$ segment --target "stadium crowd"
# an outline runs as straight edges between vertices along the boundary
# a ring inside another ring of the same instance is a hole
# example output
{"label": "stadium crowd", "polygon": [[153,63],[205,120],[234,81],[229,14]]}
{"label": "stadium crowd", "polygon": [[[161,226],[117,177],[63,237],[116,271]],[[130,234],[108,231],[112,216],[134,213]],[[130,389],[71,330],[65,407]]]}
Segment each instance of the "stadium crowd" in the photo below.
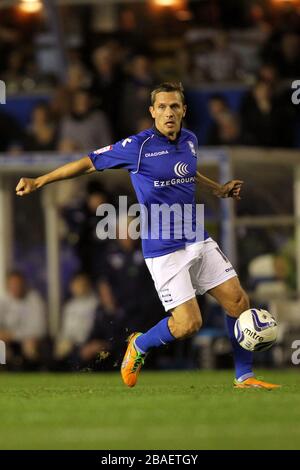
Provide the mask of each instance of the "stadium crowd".
{"label": "stadium crowd", "polygon": [[[145,264],[140,248],[130,239],[107,242],[105,249],[99,240],[89,245],[81,246],[81,242],[94,233],[94,227],[90,226],[79,236],[78,256],[88,255],[84,258],[86,271],[77,271],[71,276],[61,311],[61,326],[56,338],[52,340],[48,336],[46,304],[43,297],[21,271],[12,271],[7,278],[7,291],[4,297],[0,298],[0,339],[5,341],[7,349],[7,369],[12,370],[32,370],[43,368],[51,370],[80,370],[85,368],[110,369],[118,365],[122,355],[125,341],[129,333],[138,329],[149,328],[163,313],[158,299],[152,285],[152,281]],[[91,222],[87,220],[83,224]]]}
{"label": "stadium crowd", "polygon": [[[0,107],[0,150],[8,158],[28,152],[82,153],[99,148],[151,126],[148,112],[149,94],[154,84],[164,80],[180,80],[184,86],[191,111],[186,123],[198,135],[200,144],[209,146],[236,145],[293,148],[300,146],[299,110],[291,101],[291,82],[300,78],[300,11],[292,5],[284,5],[279,13],[272,12],[261,2],[226,2],[227,8],[222,11],[222,2],[189,2],[182,16],[168,12],[145,15],[140,4],[133,7],[119,6],[116,28],[108,34],[95,26],[96,7],[64,8],[62,19],[66,33],[65,70],[61,70],[51,41],[43,47],[47,29],[43,19],[36,17],[21,23],[12,10],[1,12],[0,39],[0,79],[7,83],[8,101],[16,95],[31,97],[30,116],[21,119],[12,107]],[[102,241],[97,238],[95,227],[100,218],[95,215],[96,208],[103,202],[116,202],[113,195],[97,181],[91,181],[78,197],[65,185],[60,208],[64,226],[62,243],[68,247],[62,257],[70,250],[72,261],[70,269],[63,268],[63,298],[60,332],[55,340],[48,338],[46,309],[42,282],[41,294],[36,288],[45,274],[36,270],[35,257],[40,267],[43,256],[43,241],[35,238],[35,248],[28,250],[27,262],[18,263],[18,245],[16,249],[17,269],[8,275],[6,296],[0,299],[0,338],[7,343],[8,367],[13,370],[42,368],[61,370],[89,368],[110,369],[118,364],[128,332],[148,328],[161,318],[163,312],[142,256],[139,244],[131,240]],[[27,236],[38,237],[39,230],[34,230],[34,217],[32,234],[24,233],[24,218],[15,222],[25,244]],[[287,278],[282,257],[271,274],[278,280]],[[219,310],[210,321],[212,329],[225,331]],[[168,353],[152,359],[163,368],[168,365]],[[269,238],[263,246],[270,246]],[[181,356],[177,348],[178,364]]]}
{"label": "stadium crowd", "polygon": [[[209,128],[200,143],[208,145],[253,145],[267,147],[297,147],[298,116],[297,109],[291,102],[291,81],[300,77],[300,16],[298,7],[288,4],[276,13],[258,2],[241,2],[240,8],[232,4],[233,18],[222,12],[222,2],[214,2],[214,12],[210,11],[209,2],[191,2],[186,13],[190,14],[189,21],[181,21],[169,11],[156,15],[150,11],[145,19],[145,9],[122,7],[112,33],[106,33],[93,26],[93,7],[64,11],[66,35],[66,59],[64,74],[49,52],[50,46],[42,48],[41,20],[36,19],[20,24],[9,11],[0,26],[0,49],[1,53],[0,76],[5,81],[9,95],[16,93],[31,93],[47,89],[47,97],[33,106],[30,119],[24,129],[20,128],[18,121],[1,109],[0,120],[0,133],[6,136],[1,142],[1,150],[16,153],[26,151],[83,151],[103,146],[151,125],[147,110],[149,92],[154,84],[165,79],[180,80],[188,90],[209,88],[208,98],[200,102],[197,117],[208,113]],[[242,87],[243,92],[237,105],[228,100],[228,83],[232,89]],[[168,35],[163,34],[162,27],[167,19]],[[193,127],[193,121],[187,123]]]}

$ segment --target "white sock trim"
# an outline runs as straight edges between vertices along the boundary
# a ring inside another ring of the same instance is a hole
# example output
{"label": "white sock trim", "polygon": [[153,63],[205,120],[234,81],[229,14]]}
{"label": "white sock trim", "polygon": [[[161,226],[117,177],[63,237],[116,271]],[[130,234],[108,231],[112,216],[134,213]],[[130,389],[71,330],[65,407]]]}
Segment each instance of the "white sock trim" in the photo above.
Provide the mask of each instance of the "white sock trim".
{"label": "white sock trim", "polygon": [[251,377],[254,377],[254,373],[252,372],[248,373],[247,373],[243,375],[238,378],[237,379],[238,382],[242,382]]}

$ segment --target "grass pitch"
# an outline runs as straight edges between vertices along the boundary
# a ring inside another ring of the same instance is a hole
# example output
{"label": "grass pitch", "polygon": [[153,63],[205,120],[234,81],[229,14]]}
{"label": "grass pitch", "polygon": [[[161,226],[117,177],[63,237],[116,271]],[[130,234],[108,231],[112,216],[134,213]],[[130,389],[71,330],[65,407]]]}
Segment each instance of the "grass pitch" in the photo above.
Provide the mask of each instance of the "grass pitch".
{"label": "grass pitch", "polygon": [[300,449],[300,370],[260,372],[264,379],[284,384],[283,388],[272,392],[260,390],[232,390],[232,374],[228,372],[143,372],[136,388],[128,389],[123,386],[118,374],[90,373],[68,374],[0,374],[0,449],[142,449],[167,449],[171,450],[194,449]]}

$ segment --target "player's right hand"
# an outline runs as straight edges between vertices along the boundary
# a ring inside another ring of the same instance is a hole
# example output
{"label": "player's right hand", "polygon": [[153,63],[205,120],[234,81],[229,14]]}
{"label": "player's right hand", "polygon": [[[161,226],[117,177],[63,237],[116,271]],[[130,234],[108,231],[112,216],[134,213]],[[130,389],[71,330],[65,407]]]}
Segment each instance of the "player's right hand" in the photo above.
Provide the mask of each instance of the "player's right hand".
{"label": "player's right hand", "polygon": [[16,195],[21,196],[23,196],[29,194],[37,189],[35,179],[33,178],[28,178],[22,177],[24,178],[21,178],[16,187]]}

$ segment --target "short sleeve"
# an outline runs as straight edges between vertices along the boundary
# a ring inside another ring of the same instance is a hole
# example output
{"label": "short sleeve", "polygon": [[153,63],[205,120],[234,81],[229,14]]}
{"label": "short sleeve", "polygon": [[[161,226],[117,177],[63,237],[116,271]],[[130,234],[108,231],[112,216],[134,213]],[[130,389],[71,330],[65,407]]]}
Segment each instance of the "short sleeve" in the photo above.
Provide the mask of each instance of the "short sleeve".
{"label": "short sleeve", "polygon": [[191,133],[192,137],[193,137],[192,141],[193,145],[192,144],[191,150],[195,157],[198,158],[198,156],[199,144],[197,136],[193,133]]}
{"label": "short sleeve", "polygon": [[193,141],[195,146],[195,150],[197,151],[199,147],[198,139],[196,135],[195,134],[191,132],[191,133],[193,137]]}
{"label": "short sleeve", "polygon": [[132,171],[136,170],[138,164],[139,148],[139,142],[136,136],[131,136],[112,145],[107,146],[94,151],[88,154],[96,170],[101,171],[107,169],[127,169],[128,171]]}

